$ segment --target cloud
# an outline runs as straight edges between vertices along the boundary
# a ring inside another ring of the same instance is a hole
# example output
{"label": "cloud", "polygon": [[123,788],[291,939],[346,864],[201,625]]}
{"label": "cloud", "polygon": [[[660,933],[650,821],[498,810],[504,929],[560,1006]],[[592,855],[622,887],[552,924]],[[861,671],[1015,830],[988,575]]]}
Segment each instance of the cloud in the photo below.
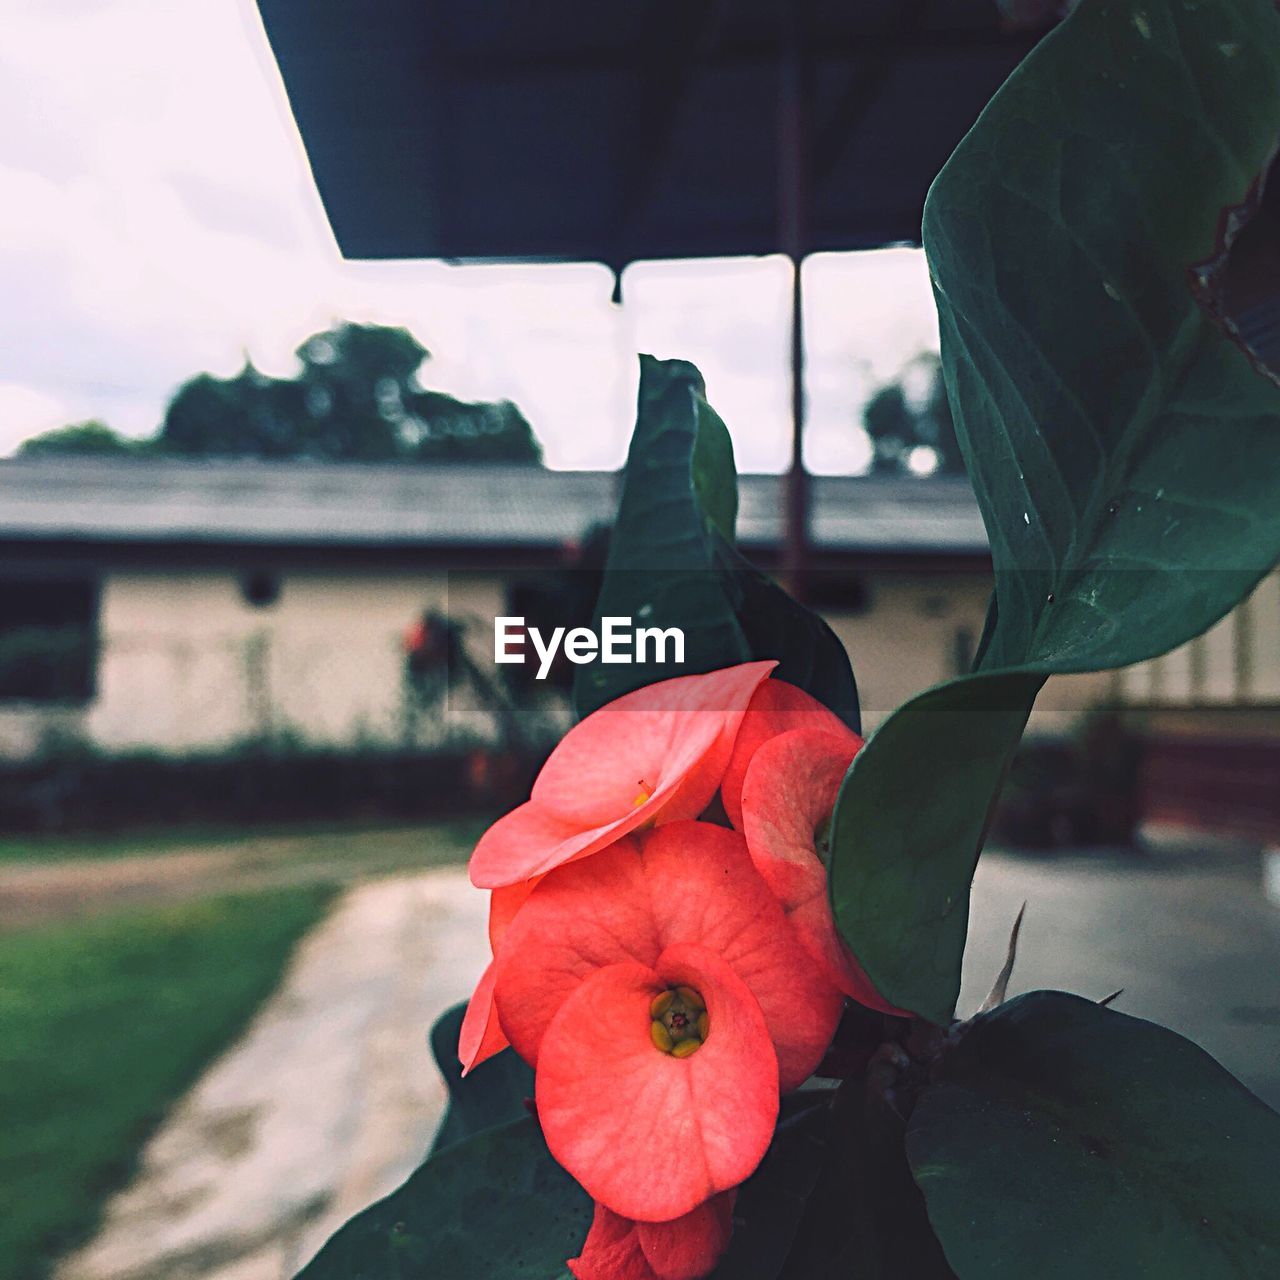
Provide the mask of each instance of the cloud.
{"label": "cloud", "polygon": [[9,453],[29,436],[67,422],[67,412],[64,404],[32,388],[14,384],[0,383],[0,452]]}
{"label": "cloud", "polygon": [[[786,263],[645,264],[629,272],[624,311],[610,304],[611,278],[600,266],[451,267],[441,263],[345,263],[337,254],[252,0],[0,0],[0,298],[0,381],[10,399],[0,403],[0,450],[60,418],[99,416],[130,432],[152,431],[174,386],[198,370],[232,373],[248,351],[264,369],[288,373],[302,338],[339,318],[407,324],[436,357],[425,371],[428,383],[467,397],[509,396],[524,407],[555,466],[616,466],[623,459],[633,411],[636,349],[698,360],[734,437],[743,469],[777,469],[787,458]],[[916,257],[856,267],[820,259],[809,267],[813,452],[819,464],[848,465],[850,439],[857,450],[856,397],[934,338],[925,276]]]}

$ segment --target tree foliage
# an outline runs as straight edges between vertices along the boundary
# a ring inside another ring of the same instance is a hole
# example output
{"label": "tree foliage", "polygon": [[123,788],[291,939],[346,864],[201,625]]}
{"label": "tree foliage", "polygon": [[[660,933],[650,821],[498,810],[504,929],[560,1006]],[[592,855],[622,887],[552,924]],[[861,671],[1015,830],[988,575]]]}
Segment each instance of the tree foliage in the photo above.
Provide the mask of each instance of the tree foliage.
{"label": "tree foliage", "polygon": [[234,378],[221,380],[204,373],[182,385],[171,401],[157,442],[162,452],[203,456],[317,459],[329,461],[489,461],[539,463],[541,452],[530,425],[512,402],[470,403],[421,387],[417,374],[430,353],[404,328],[345,322],[307,338],[297,350],[300,372],[292,379],[268,378],[249,363]]}
{"label": "tree foliage", "polygon": [[124,436],[102,421],[94,419],[48,430],[22,442],[17,451],[20,456],[47,457],[71,455],[111,457],[133,457],[150,451],[149,442]]}
{"label": "tree foliage", "polygon": [[96,421],[60,428],[24,442],[23,455],[170,456],[372,462],[470,462],[541,463],[541,448],[529,423],[511,400],[471,403],[420,385],[419,372],[430,353],[404,328],[343,322],[307,338],[297,349],[299,372],[291,378],[270,377],[247,360],[240,371],[227,379],[201,372],[184,382],[172,396],[157,435],[144,440],[131,439]]}
{"label": "tree foliage", "polygon": [[[883,386],[873,394],[863,410],[863,426],[872,443],[871,470],[876,473],[919,475],[963,474],[964,466],[938,357],[925,353],[913,361],[900,378]],[[912,387],[915,382],[923,382],[923,388]]]}

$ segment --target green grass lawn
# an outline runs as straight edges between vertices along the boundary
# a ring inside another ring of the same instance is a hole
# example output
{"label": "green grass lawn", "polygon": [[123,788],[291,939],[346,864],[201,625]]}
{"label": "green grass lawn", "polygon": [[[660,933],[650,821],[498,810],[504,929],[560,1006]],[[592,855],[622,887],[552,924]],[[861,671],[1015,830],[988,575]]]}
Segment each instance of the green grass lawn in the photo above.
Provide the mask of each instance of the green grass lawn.
{"label": "green grass lawn", "polygon": [[0,864],[33,861],[54,862],[85,859],[114,859],[138,856],[158,856],[178,850],[186,852],[260,852],[266,857],[315,861],[372,859],[413,865],[414,858],[428,865],[464,860],[491,819],[477,817],[447,821],[388,825],[313,823],[253,827],[217,826],[158,828],[119,834],[25,835],[0,837]]}
{"label": "green grass lawn", "polygon": [[333,890],[309,887],[244,896],[220,897],[0,936],[0,1280],[31,1280],[44,1274],[51,1259],[90,1230],[106,1193],[125,1180],[149,1131],[216,1053],[232,1040],[276,984],[293,945],[323,914]]}

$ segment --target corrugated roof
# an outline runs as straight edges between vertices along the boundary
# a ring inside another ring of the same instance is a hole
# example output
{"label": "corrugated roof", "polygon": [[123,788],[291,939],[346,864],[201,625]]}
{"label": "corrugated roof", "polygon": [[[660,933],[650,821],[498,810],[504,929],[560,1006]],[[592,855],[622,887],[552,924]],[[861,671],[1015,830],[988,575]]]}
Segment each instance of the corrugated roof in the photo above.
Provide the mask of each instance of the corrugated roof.
{"label": "corrugated roof", "polygon": [[[67,458],[0,461],[0,542],[191,544],[282,547],[554,548],[579,539],[593,525],[610,519],[616,510],[618,479],[612,472],[564,472],[494,464],[426,466]],[[822,551],[898,554],[984,555],[988,550],[984,529],[969,486],[963,479],[923,480],[871,477],[820,477],[813,480],[811,529],[814,546]],[[747,546],[770,547],[782,540],[782,478],[750,474],[741,478],[740,540]]]}

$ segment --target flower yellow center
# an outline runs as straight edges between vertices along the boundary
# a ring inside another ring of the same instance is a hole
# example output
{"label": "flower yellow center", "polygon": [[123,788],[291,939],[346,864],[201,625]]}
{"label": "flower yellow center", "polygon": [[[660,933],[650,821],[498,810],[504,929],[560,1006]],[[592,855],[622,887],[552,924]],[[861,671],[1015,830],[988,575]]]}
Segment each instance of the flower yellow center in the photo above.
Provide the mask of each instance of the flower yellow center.
{"label": "flower yellow center", "polygon": [[649,787],[642,779],[638,784],[638,790],[632,802],[632,808],[640,808],[652,798],[653,792],[653,788]]}
{"label": "flower yellow center", "polygon": [[709,1035],[709,1018],[704,1001],[698,992],[688,986],[680,986],[663,991],[652,1000],[649,1011],[651,1019],[650,1034],[654,1047],[676,1058],[686,1058],[698,1050]]}

